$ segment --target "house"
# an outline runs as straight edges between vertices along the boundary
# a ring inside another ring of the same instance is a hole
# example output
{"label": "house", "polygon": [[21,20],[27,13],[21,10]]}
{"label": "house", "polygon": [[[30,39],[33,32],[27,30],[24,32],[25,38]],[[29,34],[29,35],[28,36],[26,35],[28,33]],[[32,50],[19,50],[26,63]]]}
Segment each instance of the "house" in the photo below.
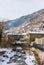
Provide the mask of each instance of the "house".
{"label": "house", "polygon": [[40,44],[44,44],[44,35],[40,37],[36,37],[35,39],[35,43]]}
{"label": "house", "polygon": [[10,35],[8,35],[8,41],[10,42],[14,42],[19,40],[21,40],[19,39],[24,37],[24,35],[17,35],[13,34],[15,35],[12,34]]}
{"label": "house", "polygon": [[38,44],[44,44],[44,32],[30,32],[25,35],[28,37],[29,43],[34,42]]}

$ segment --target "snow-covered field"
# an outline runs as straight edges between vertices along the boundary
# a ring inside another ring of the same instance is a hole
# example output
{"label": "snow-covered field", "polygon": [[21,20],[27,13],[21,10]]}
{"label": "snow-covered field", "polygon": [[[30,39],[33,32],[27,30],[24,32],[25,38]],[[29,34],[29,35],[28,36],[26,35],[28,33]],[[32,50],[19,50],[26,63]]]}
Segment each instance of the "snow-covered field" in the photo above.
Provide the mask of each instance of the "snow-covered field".
{"label": "snow-covered field", "polygon": [[37,61],[35,59],[34,53],[33,52],[28,50],[29,51],[23,50],[22,51],[21,47],[19,51],[17,47],[16,51],[11,50],[13,49],[7,48],[0,48],[0,65],[38,65]]}

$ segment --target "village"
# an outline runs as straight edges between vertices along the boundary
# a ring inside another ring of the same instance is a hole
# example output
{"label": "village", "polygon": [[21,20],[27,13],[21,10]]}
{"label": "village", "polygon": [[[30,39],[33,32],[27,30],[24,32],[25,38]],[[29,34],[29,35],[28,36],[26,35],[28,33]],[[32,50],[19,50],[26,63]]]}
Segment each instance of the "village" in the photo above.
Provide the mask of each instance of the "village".
{"label": "village", "polygon": [[[26,33],[21,34],[23,35],[19,34],[15,35],[16,34],[8,34],[10,33],[6,34],[2,33],[2,40],[1,38],[2,41],[0,45],[0,48],[13,48],[15,50],[16,47],[21,47],[26,50],[30,50],[34,52],[36,59],[40,65],[40,61],[42,65],[43,64],[44,65],[44,55],[43,57],[44,53],[44,32],[28,32]],[[0,31],[2,31],[2,28],[0,28]],[[1,33],[0,35],[1,37]]]}

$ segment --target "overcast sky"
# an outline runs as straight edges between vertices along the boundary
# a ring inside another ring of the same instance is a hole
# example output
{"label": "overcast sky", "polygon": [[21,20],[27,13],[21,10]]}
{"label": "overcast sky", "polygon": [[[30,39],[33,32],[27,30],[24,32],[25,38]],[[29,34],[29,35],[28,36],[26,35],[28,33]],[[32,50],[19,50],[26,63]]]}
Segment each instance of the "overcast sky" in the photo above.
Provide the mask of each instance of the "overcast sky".
{"label": "overcast sky", "polygon": [[44,0],[0,0],[0,18],[13,19],[19,18],[21,16],[33,13],[34,12],[44,8]]}

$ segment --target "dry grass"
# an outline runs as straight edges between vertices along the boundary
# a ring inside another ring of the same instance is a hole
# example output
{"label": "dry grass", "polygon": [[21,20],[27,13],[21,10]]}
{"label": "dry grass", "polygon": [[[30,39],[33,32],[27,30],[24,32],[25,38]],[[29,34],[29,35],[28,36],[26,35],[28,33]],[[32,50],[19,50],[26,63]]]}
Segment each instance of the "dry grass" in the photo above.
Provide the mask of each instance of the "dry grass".
{"label": "dry grass", "polygon": [[44,65],[44,52],[42,52],[39,50],[34,48],[30,49],[34,52],[36,60],[37,60],[39,65]]}

